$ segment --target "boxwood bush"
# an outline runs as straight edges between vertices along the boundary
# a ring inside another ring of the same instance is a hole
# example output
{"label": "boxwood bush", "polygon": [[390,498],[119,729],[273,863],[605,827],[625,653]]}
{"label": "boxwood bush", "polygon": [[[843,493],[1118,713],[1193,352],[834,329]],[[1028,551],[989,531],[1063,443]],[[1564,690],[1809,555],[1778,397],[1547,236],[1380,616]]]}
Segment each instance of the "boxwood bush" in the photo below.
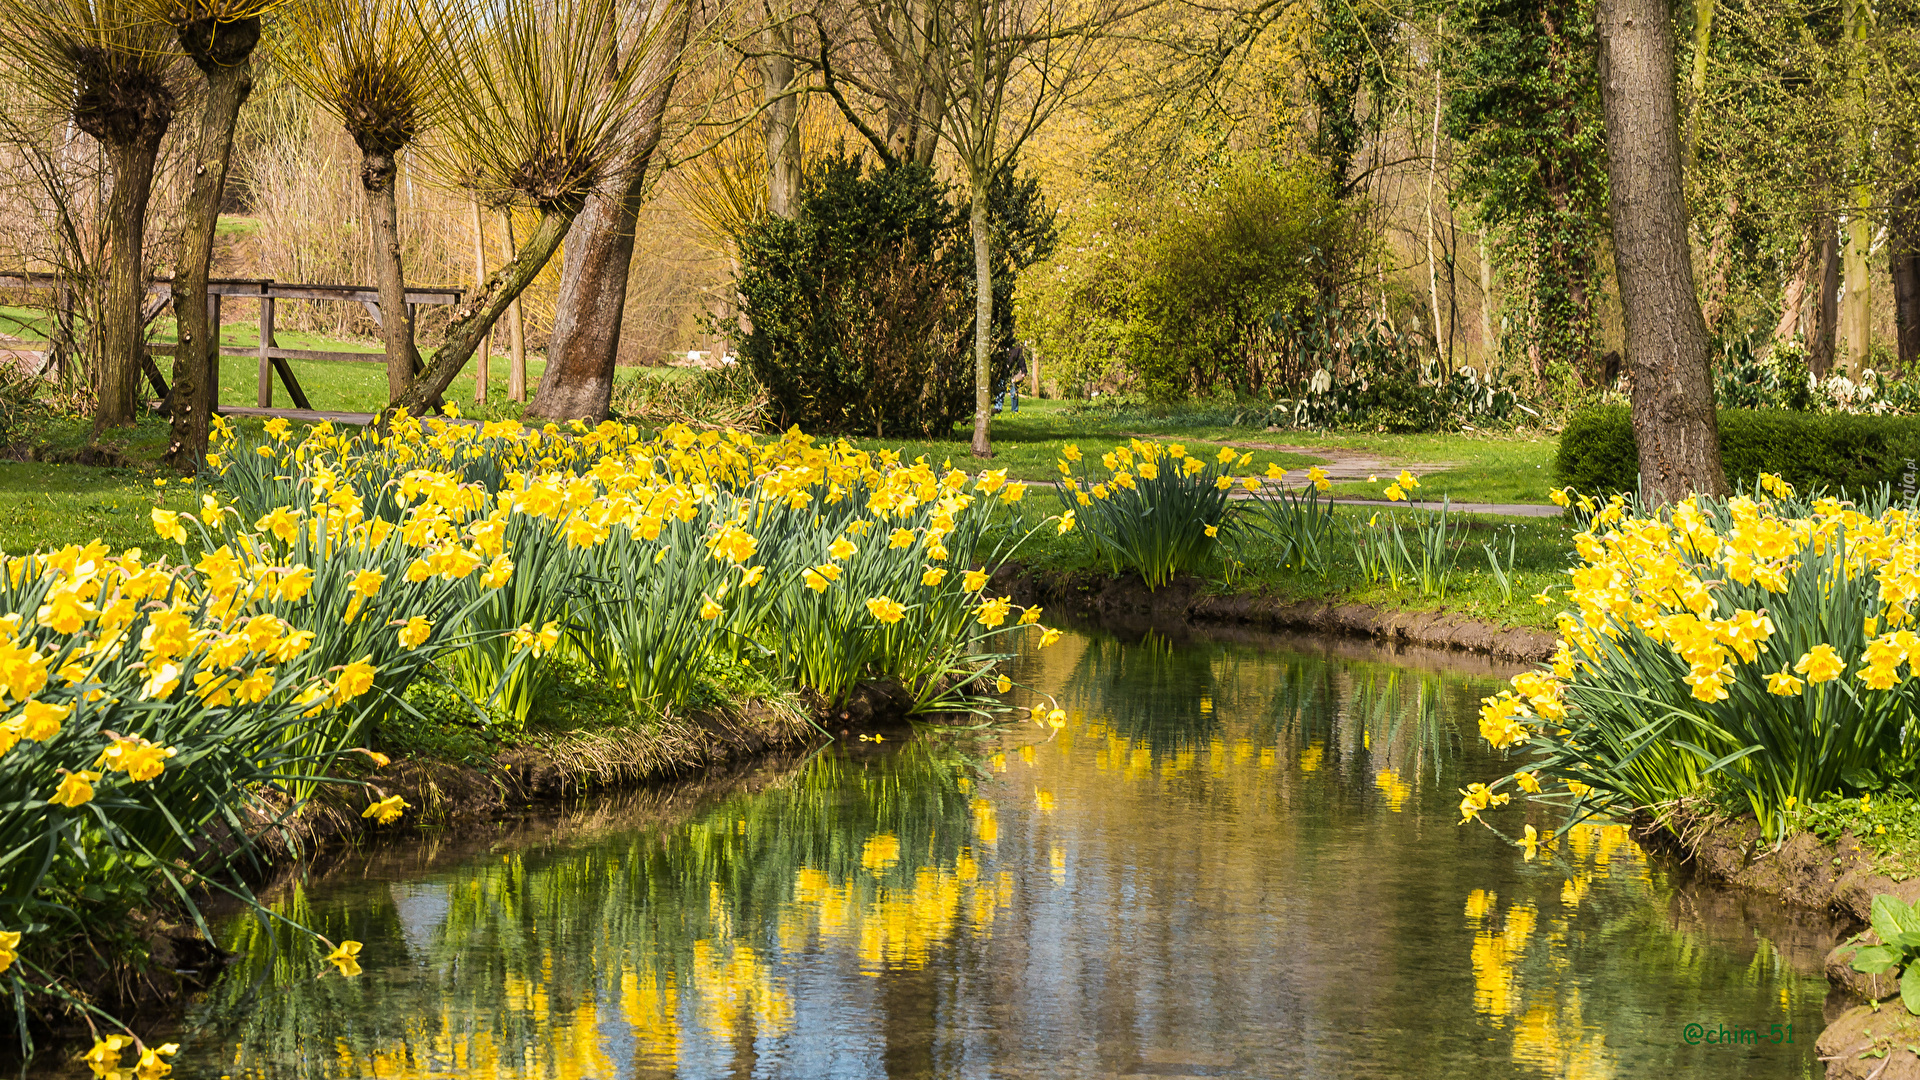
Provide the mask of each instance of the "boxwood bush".
{"label": "boxwood bush", "polygon": [[[1775,409],[1723,409],[1717,413],[1724,469],[1731,485],[1752,489],[1760,472],[1776,473],[1804,493],[1816,490],[1857,492],[1887,484],[1899,492],[1905,474],[1920,461],[1920,417],[1833,413],[1821,414]],[[1608,406],[1576,412],[1564,429],[1555,461],[1556,482],[1580,492],[1601,496],[1638,488],[1638,454],[1627,406]]]}

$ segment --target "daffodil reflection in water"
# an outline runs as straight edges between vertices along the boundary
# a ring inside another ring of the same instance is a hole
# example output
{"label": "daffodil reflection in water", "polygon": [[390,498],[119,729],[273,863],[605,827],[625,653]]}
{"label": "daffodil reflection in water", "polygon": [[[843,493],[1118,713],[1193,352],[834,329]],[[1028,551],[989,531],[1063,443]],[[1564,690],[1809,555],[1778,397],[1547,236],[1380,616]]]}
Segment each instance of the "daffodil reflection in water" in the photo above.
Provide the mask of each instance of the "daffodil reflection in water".
{"label": "daffodil reflection in water", "polygon": [[[293,980],[256,1000],[251,979],[291,972],[263,942],[240,940],[256,969],[229,973],[212,1013],[235,1031],[243,1051],[229,1065],[263,1076],[580,1078],[666,1073],[728,1055],[736,1044],[773,1045],[791,1037],[802,1002],[794,970],[812,956],[842,957],[851,972],[869,978],[922,970],[959,938],[986,941],[1017,891],[1014,876],[982,867],[998,837],[993,808],[960,789],[976,767],[932,743],[912,742],[899,750],[849,751],[816,758],[770,793],[732,798],[671,828],[589,835],[578,843],[472,859],[428,882],[336,891],[325,904],[298,890],[280,900],[281,912],[368,941],[360,984],[342,991]],[[292,1067],[314,1016],[324,1017],[333,1054]],[[349,1006],[370,988],[378,1006],[368,1012]],[[247,922],[242,939],[259,936]]]}
{"label": "daffodil reflection in water", "polygon": [[[804,764],[751,776],[743,791],[690,809],[687,793],[636,794],[627,808],[598,806],[464,853],[432,840],[397,847],[333,881],[281,897],[286,912],[337,940],[365,941],[358,978],[315,980],[310,949],[282,965],[230,971],[203,1014],[213,1028],[183,1039],[180,1075],[249,1075],[262,1080],[380,1077],[765,1077],[769,1080],[1007,1076],[1215,1075],[1241,1077],[1816,1076],[1811,1044],[1767,1049],[1765,1063],[1683,1045],[1680,1026],[1711,1014],[1819,1027],[1822,955],[1784,927],[1723,913],[1614,825],[1588,825],[1526,854],[1486,828],[1459,825],[1461,788],[1497,771],[1499,753],[1472,736],[1479,702],[1508,670],[1469,674],[1275,647],[1072,635],[1011,665],[1017,720],[1001,730],[844,741]],[[1058,730],[1025,719],[1044,696],[1067,715]],[[1518,811],[1548,837],[1557,823],[1534,807]]]}

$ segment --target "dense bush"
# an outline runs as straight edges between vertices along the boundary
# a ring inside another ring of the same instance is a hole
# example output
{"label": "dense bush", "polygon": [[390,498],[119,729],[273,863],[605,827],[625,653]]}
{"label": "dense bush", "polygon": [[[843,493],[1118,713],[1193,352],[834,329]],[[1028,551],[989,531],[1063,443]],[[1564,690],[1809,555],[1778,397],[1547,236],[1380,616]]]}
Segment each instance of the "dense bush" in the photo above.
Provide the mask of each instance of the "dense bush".
{"label": "dense bush", "polygon": [[829,159],[805,176],[798,213],[792,218],[764,217],[739,237],[741,268],[736,284],[750,329],[738,342],[740,355],[768,391],[780,426],[800,425],[809,430],[928,433],[950,427],[969,407],[969,305],[962,264],[966,251],[964,225],[931,170],[909,164],[864,174],[857,159]]}
{"label": "dense bush", "polygon": [[1136,368],[1148,393],[1163,400],[1227,390],[1243,394],[1289,391],[1314,371],[1313,359],[1285,346],[1285,327],[1317,302],[1324,284],[1345,269],[1362,247],[1357,217],[1313,172],[1298,168],[1283,171],[1244,166],[1219,174],[1208,188],[1166,204],[1158,224],[1141,239],[1134,325]]}
{"label": "dense bush", "polygon": [[1338,199],[1310,168],[1236,161],[1171,194],[1130,202],[1118,200],[1090,207],[1076,218],[1057,258],[1039,269],[1021,305],[1021,326],[1066,388],[1140,389],[1158,401],[1178,400],[1192,394],[1289,395],[1316,369],[1315,359],[1294,346],[1287,333],[1322,299],[1330,283],[1341,280],[1369,254],[1355,207]]}
{"label": "dense bush", "polygon": [[[806,174],[794,218],[763,217],[738,237],[741,265],[736,285],[750,330],[738,338],[739,353],[771,397],[774,422],[810,430],[884,435],[943,433],[972,410],[973,396],[974,267],[969,228],[946,186],[926,167],[908,163],[867,171],[856,158],[828,158]],[[1006,172],[989,189],[993,249],[994,333],[992,352],[1004,370],[1013,344],[1012,294],[1018,269],[1050,252],[1054,233],[1035,181]]]}
{"label": "dense bush", "polygon": [[[1858,492],[1885,484],[1900,489],[1904,475],[1920,457],[1920,418],[1775,410],[1722,409],[1718,416],[1723,465],[1730,484],[1752,488],[1761,472],[1775,473],[1799,489]],[[1599,496],[1638,489],[1638,456],[1628,409],[1621,405],[1576,412],[1563,432],[1554,465],[1558,483],[1580,492]]]}

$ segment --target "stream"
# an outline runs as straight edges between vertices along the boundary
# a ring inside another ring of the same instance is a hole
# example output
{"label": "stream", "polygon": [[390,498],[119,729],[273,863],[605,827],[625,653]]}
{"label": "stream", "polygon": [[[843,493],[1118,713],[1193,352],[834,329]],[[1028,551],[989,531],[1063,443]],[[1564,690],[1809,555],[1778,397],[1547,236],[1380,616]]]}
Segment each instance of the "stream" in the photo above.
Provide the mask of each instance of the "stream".
{"label": "stream", "polygon": [[[1085,630],[1015,662],[1016,701],[1055,701],[1069,716],[1060,731],[1030,723],[836,742],[817,753],[767,763],[732,787],[693,796],[644,791],[474,837],[408,836],[273,894],[276,905],[334,938],[364,941],[363,976],[317,978],[313,947],[270,938],[253,919],[234,919],[222,933],[242,956],[184,1017],[175,1077],[293,1078],[968,1077],[1815,1077],[1831,923],[1698,883],[1668,858],[1643,854],[1620,824],[1587,824],[1535,860],[1488,827],[1458,824],[1459,789],[1512,769],[1476,735],[1477,704],[1516,667],[1316,639],[1119,637]],[[1488,815],[1504,833],[1557,825],[1556,811],[1533,805]]]}

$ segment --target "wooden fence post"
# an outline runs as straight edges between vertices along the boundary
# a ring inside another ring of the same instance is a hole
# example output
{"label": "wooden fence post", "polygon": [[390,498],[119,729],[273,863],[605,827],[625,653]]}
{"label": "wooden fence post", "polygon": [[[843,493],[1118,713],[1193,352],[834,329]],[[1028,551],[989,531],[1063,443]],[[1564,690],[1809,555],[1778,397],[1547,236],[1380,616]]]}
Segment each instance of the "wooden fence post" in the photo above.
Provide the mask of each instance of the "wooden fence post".
{"label": "wooden fence post", "polygon": [[[274,343],[275,299],[264,294],[260,301],[258,359],[257,405],[261,408],[272,408],[274,371],[269,352]],[[263,286],[263,294],[271,286]]]}
{"label": "wooden fence post", "polygon": [[207,298],[209,326],[211,341],[208,345],[208,392],[211,412],[218,413],[220,406],[220,368],[221,294],[210,292]]}

